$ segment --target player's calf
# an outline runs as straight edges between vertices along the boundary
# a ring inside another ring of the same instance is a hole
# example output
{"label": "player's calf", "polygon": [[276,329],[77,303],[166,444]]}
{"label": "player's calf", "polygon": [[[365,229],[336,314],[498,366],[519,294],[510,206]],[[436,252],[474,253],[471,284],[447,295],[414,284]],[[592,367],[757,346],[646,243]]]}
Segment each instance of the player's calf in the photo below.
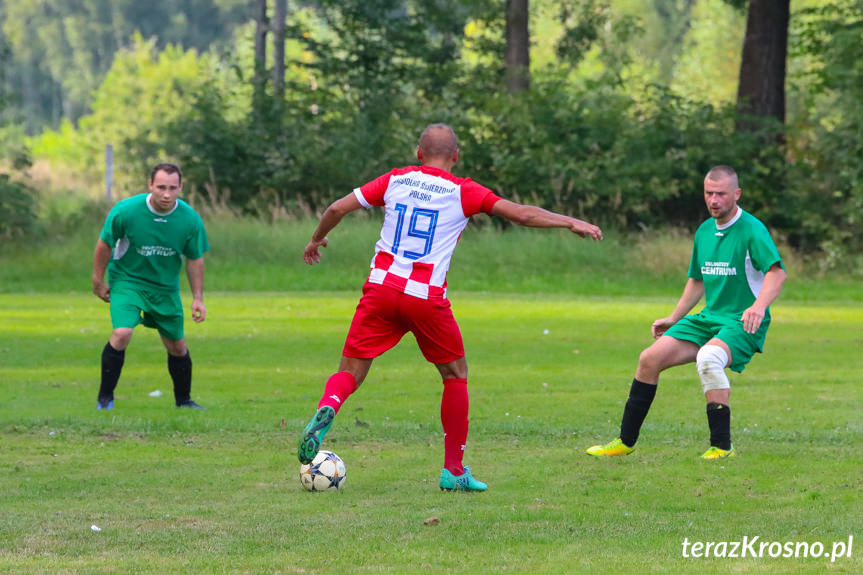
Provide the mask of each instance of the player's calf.
{"label": "player's calf", "polygon": [[114,392],[120,377],[124,363],[125,353],[125,349],[116,349],[108,342],[103,349],[101,359],[101,380],[98,395],[97,410],[111,410],[114,406]]}
{"label": "player's calf", "polygon": [[712,401],[716,395],[709,392],[730,390],[730,383],[725,373],[725,367],[728,362],[728,355],[722,347],[715,345],[705,345],[699,351],[696,358],[696,364],[705,394],[709,402],[706,407],[706,413],[710,430],[710,439],[711,449],[702,456],[706,459],[711,459],[729,457],[733,452],[730,434],[730,409],[727,403]]}

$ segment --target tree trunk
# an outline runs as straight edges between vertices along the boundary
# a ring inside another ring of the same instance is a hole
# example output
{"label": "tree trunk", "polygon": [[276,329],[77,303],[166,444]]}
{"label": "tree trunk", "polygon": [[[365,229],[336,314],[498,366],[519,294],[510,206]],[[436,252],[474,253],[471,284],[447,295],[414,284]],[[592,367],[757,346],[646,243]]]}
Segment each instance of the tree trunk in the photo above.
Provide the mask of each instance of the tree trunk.
{"label": "tree trunk", "polygon": [[756,127],[752,117],[774,117],[783,124],[785,120],[785,84],[788,29],[790,14],[790,0],[750,0],[746,30],[743,48],[737,100],[737,107],[740,117],[735,128],[739,131],[751,131]]}
{"label": "tree trunk", "polygon": [[38,101],[33,79],[33,67],[25,65],[21,67],[23,91],[25,116],[25,130],[28,135],[35,135],[37,131],[36,125],[37,121],[36,114],[38,110]]}
{"label": "tree trunk", "polygon": [[266,38],[268,30],[267,11],[267,0],[255,0],[255,8],[254,17],[256,26],[254,40],[254,66],[253,89],[253,108],[256,113],[259,112],[264,100],[266,80]]}
{"label": "tree trunk", "polygon": [[284,84],[285,80],[285,25],[287,10],[287,0],[276,0],[272,25],[274,54],[273,83],[276,101],[279,105],[284,100],[285,88]]}
{"label": "tree trunk", "polygon": [[506,86],[509,93],[514,94],[528,90],[530,83],[530,59],[529,46],[530,42],[528,25],[529,17],[528,0],[507,0],[506,7],[506,49],[505,54],[506,76]]}

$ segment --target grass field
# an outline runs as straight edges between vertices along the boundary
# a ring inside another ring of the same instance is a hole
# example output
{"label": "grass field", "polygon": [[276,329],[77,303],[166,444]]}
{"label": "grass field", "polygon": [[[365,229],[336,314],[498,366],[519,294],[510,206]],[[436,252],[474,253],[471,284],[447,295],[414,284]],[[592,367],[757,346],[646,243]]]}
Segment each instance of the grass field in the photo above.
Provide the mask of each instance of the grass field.
{"label": "grass field", "polygon": [[[681,232],[647,232],[632,235],[606,230],[606,240],[599,242],[583,240],[563,230],[536,230],[512,227],[503,234],[489,225],[468,226],[455,253],[447,281],[458,290],[541,294],[659,297],[677,298],[682,290],[690,258],[692,237]],[[368,273],[373,244],[379,238],[380,222],[373,216],[353,215],[329,235],[331,246],[323,250],[323,265],[310,267],[303,263],[302,252],[315,226],[315,221],[301,220],[270,223],[221,217],[206,221],[212,250],[207,255],[207,288],[228,292],[267,291],[357,291]],[[102,222],[94,218],[58,224],[39,238],[25,242],[0,241],[0,293],[46,293],[89,292],[93,250]],[[803,260],[787,248],[779,247],[790,276],[781,296],[781,302],[804,302],[843,301],[863,303],[863,267],[853,265],[853,260],[828,273],[821,273],[822,262]],[[477,216],[478,221],[488,223],[487,216]]]}
{"label": "grass field", "polygon": [[[816,304],[802,296],[778,302],[766,349],[742,376],[732,375],[732,431],[739,458],[708,464],[697,457],[708,446],[703,396],[692,366],[666,372],[635,455],[598,461],[581,453],[588,445],[614,438],[639,350],[649,343],[649,322],[668,313],[677,296],[657,279],[650,297],[583,297],[577,289],[534,295],[456,291],[450,295],[465,338],[470,366],[471,426],[466,461],[491,490],[482,494],[441,493],[437,487],[443,452],[439,416],[440,380],[409,338],[377,361],[365,385],[345,404],[324,444],[346,460],[349,480],[342,494],[306,493],[297,481],[296,437],[317,404],[325,378],[335,369],[358,291],[217,292],[208,294],[209,320],[186,330],[196,370],[192,396],[210,409],[200,413],[173,408],[164,352],[154,332],[139,327],[130,347],[113,412],[95,411],[99,357],[109,331],[108,307],[87,293],[5,293],[0,302],[0,573],[638,573],[863,573],[862,387],[863,307],[853,289],[839,283],[840,298]],[[683,558],[683,541],[730,542],[758,536],[761,542],[823,542],[827,551],[854,536],[850,558]],[[22,287],[43,285],[17,259],[3,278]],[[423,520],[435,516],[441,522],[427,527]]]}

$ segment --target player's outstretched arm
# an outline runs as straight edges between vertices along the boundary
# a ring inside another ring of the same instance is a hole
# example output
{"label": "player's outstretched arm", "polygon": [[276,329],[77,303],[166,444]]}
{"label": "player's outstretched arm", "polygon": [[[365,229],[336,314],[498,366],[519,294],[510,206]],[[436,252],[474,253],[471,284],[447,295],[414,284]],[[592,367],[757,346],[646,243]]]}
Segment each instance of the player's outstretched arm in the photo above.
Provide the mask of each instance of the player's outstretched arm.
{"label": "player's outstretched arm", "polygon": [[491,211],[492,215],[502,217],[516,224],[529,227],[546,228],[566,228],[582,237],[589,237],[595,240],[601,240],[603,236],[600,228],[588,222],[553,212],[531,205],[520,204],[503,199],[496,202]]}
{"label": "player's outstretched arm", "polygon": [[191,306],[193,320],[197,323],[203,322],[206,319],[207,311],[203,301],[204,277],[205,270],[204,257],[196,259],[186,259],[186,271],[193,297],[192,308]]}
{"label": "player's outstretched arm", "polygon": [[306,263],[310,265],[320,262],[320,254],[319,247],[327,247],[328,241],[327,234],[334,228],[335,228],[345,215],[363,207],[353,192],[332,203],[325,211],[322,215],[319,223],[310,241],[305,248],[303,256]]}
{"label": "player's outstretched arm", "polygon": [[682,294],[671,315],[665,318],[658,319],[654,321],[651,327],[651,331],[654,338],[659,338],[667,329],[673,325],[688,313],[700,300],[704,293],[704,285],[703,281],[689,278],[685,286]]}
{"label": "player's outstretched arm", "polygon": [[93,261],[92,286],[92,290],[95,295],[106,302],[110,302],[110,294],[109,286],[104,280],[106,269],[112,254],[112,248],[100,238],[97,242],[94,252]]}

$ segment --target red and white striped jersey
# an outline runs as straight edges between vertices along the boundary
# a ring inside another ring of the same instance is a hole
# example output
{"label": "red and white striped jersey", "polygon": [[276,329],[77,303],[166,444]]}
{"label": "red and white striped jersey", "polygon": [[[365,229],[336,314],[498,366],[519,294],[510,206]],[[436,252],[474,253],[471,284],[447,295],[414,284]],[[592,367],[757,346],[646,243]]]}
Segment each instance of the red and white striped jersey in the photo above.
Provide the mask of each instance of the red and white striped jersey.
{"label": "red and white striped jersey", "polygon": [[467,178],[459,178],[443,170],[427,166],[411,166],[393,170],[354,190],[354,194],[364,207],[384,206],[386,211],[380,238],[376,244],[368,282],[392,286],[404,293],[424,299],[446,298],[446,277],[454,249],[470,217],[480,212],[490,213],[492,207],[500,198],[489,189]]}

